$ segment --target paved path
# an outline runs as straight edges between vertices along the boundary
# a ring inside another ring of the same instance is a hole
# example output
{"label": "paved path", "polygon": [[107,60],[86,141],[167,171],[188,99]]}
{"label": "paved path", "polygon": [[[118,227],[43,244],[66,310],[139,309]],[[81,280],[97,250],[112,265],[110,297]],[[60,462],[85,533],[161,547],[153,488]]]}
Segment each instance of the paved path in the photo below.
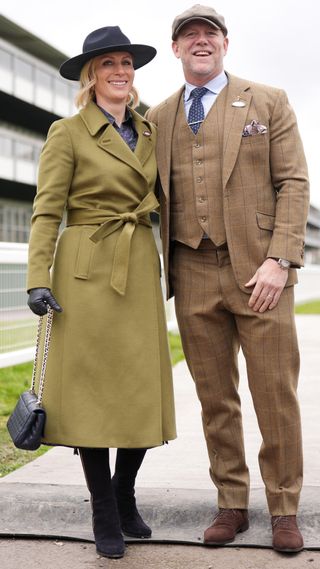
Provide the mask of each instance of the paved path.
{"label": "paved path", "polygon": [[[200,547],[141,545],[128,545],[129,554],[124,560],[113,562],[96,559],[93,544],[67,543],[53,545],[55,541],[46,541],[44,546],[36,542],[33,549],[31,540],[26,546],[23,541],[0,540],[0,569],[16,569],[22,562],[15,565],[24,546],[29,549],[23,563],[24,569],[39,567],[46,569],[64,567],[68,569],[87,567],[142,567],[154,568],[203,569],[232,569],[289,568],[293,569],[306,567],[320,569],[320,553],[316,551],[307,551],[296,557],[283,557],[270,550],[227,547],[218,550]],[[177,495],[194,495],[193,489],[212,500],[212,509],[215,505],[216,494],[208,474],[208,461],[202,433],[199,404],[196,397],[194,386],[184,361],[174,367],[174,377],[178,430],[178,439],[163,447],[149,450],[137,482],[138,491],[147,496],[157,489],[160,496],[167,491],[171,498],[177,489]],[[320,449],[319,416],[320,386],[319,376],[320,364],[320,316],[297,316],[297,324],[301,354],[301,370],[299,392],[303,424],[306,498],[301,513],[309,532],[313,532],[313,547],[320,548],[319,522],[316,528],[311,520],[320,518]],[[10,494],[10,489],[21,488],[32,496],[35,486],[45,491],[54,485],[57,490],[69,487],[71,493],[77,486],[80,492],[86,492],[79,459],[70,449],[54,448],[40,458],[26,465],[0,481],[0,492]],[[257,493],[263,497],[262,483],[258,467],[257,456],[261,441],[249,392],[247,387],[244,361],[242,357],[240,363],[241,380],[240,387],[242,402],[247,459],[250,470],[253,495]],[[29,553],[34,549],[35,556],[38,544],[41,561],[37,566]],[[265,521],[269,523],[265,505]]]}

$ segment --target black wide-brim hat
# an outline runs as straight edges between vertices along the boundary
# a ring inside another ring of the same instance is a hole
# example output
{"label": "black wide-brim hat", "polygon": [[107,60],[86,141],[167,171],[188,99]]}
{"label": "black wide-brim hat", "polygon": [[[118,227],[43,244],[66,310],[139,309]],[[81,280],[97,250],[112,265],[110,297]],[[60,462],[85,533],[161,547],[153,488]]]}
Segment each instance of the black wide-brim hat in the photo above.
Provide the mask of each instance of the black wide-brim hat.
{"label": "black wide-brim hat", "polygon": [[64,62],[59,69],[60,73],[64,78],[72,80],[79,80],[82,68],[86,62],[95,57],[109,52],[122,51],[130,53],[133,58],[133,68],[137,69],[145,65],[153,59],[157,52],[155,48],[151,46],[139,44],[131,44],[129,38],[122,33],[121,29],[117,26],[110,26],[97,29],[90,33],[84,41],[82,54],[69,59]]}

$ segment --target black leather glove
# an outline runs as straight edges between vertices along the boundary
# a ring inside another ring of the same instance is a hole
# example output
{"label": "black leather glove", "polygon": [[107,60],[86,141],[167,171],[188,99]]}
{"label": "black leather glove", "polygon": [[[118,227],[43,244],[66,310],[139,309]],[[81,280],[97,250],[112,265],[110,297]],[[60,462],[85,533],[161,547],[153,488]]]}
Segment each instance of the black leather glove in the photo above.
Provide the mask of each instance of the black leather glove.
{"label": "black leather glove", "polygon": [[50,288],[33,288],[28,291],[29,295],[28,301],[28,305],[32,311],[34,313],[39,316],[44,316],[47,312],[47,307],[48,305],[53,309],[58,312],[62,312],[62,309],[52,294]]}

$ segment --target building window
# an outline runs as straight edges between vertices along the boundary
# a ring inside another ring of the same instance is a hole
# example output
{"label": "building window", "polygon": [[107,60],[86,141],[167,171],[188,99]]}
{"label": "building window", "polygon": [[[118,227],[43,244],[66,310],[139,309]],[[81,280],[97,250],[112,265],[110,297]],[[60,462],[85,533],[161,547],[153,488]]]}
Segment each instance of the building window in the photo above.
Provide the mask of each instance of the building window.
{"label": "building window", "polygon": [[41,70],[36,68],[35,71],[35,101],[36,105],[51,111],[53,108],[53,99],[52,78],[49,74]]}
{"label": "building window", "polygon": [[68,85],[64,84],[61,80],[57,78],[54,82],[54,112],[61,116],[65,116],[70,114],[70,107],[71,99],[69,95],[69,90]]}
{"label": "building window", "polygon": [[15,176],[16,180],[22,182],[31,184],[35,184],[35,166],[34,149],[33,145],[26,143],[19,142],[15,142],[15,148],[14,152],[16,160],[15,161]]}
{"label": "building window", "polygon": [[0,200],[0,241],[9,242],[24,243],[28,242],[30,230],[30,222],[32,214],[32,204],[22,202],[18,203],[7,200]]}
{"label": "building window", "polygon": [[11,54],[1,48],[0,49],[0,89],[11,94],[13,90],[13,58]]}
{"label": "building window", "polygon": [[32,65],[16,57],[15,59],[14,90],[14,94],[18,97],[29,102],[34,102],[34,92],[33,73],[33,69]]}
{"label": "building window", "polygon": [[59,76],[56,69],[41,62],[37,63],[34,58],[28,58],[28,54],[18,55],[12,46],[3,42],[6,45],[0,47],[0,89],[8,93],[12,93],[17,97],[21,99],[34,104],[41,108],[54,112],[60,116],[68,116],[74,112],[74,98],[75,88]]}
{"label": "building window", "polygon": [[12,130],[11,132],[6,128],[0,128],[0,178],[4,179],[13,180],[33,185],[36,185],[39,158],[44,141],[40,138],[38,139],[20,134],[18,130]]}
{"label": "building window", "polygon": [[9,179],[13,179],[14,175],[14,170],[13,147],[13,141],[8,137],[0,135],[0,178]]}

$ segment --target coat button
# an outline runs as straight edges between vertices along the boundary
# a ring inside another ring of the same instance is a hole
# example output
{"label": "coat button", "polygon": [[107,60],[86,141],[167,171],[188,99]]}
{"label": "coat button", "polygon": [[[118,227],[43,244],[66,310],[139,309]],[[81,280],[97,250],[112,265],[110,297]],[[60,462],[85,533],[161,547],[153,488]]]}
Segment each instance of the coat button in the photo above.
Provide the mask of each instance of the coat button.
{"label": "coat button", "polygon": [[203,179],[202,177],[197,177],[196,180],[197,183],[201,183]]}
{"label": "coat button", "polygon": [[200,218],[202,222],[206,222],[207,221],[207,217],[205,216],[203,216]]}

